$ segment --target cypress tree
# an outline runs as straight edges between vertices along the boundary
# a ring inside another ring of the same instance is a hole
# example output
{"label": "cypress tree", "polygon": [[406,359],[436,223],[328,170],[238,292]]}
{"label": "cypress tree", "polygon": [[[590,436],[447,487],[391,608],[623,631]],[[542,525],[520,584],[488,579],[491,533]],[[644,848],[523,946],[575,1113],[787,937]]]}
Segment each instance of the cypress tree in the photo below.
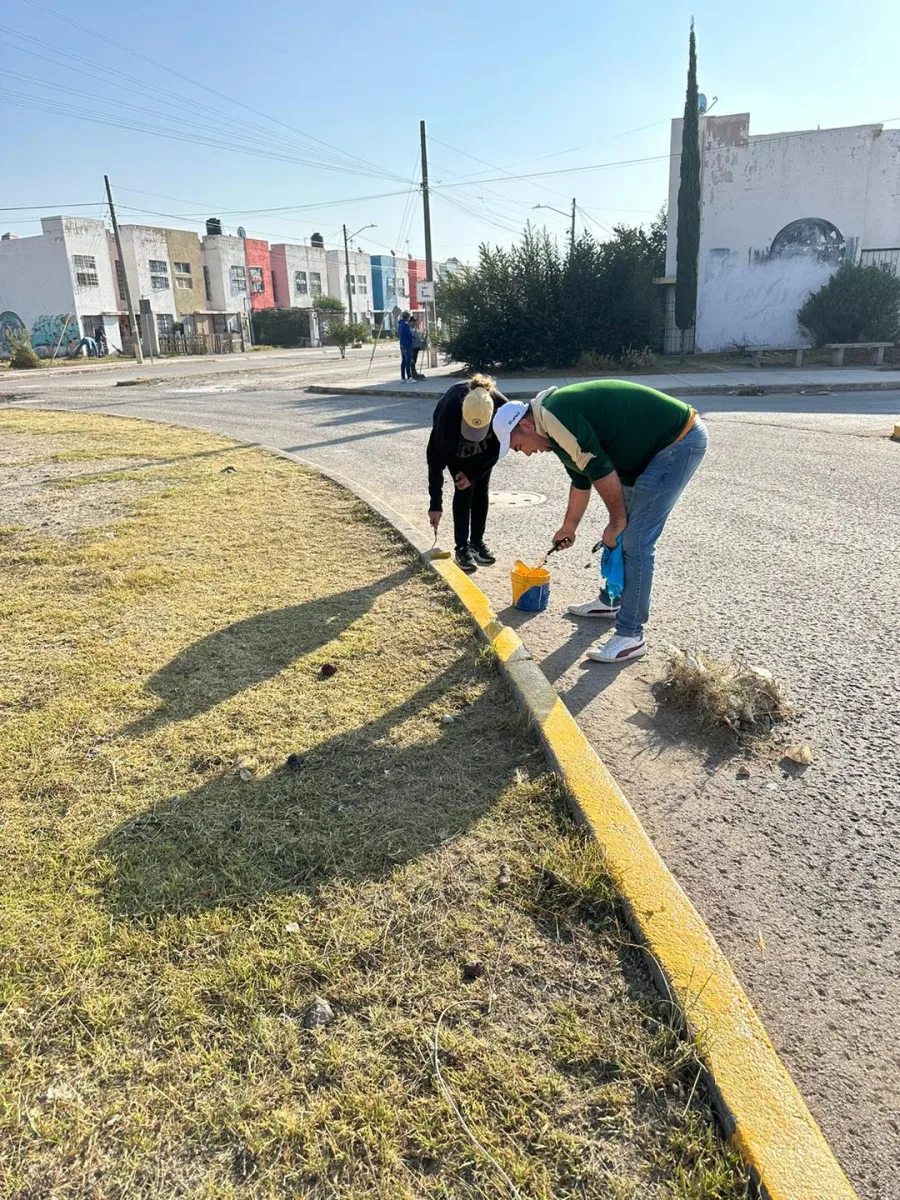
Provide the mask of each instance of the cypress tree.
{"label": "cypress tree", "polygon": [[699,114],[694,25],[692,19],[689,43],[689,63],[683,125],[678,212],[676,257],[675,312],[676,325],[682,332],[682,349],[684,346],[684,333],[694,325],[696,315],[701,208],[700,177]]}

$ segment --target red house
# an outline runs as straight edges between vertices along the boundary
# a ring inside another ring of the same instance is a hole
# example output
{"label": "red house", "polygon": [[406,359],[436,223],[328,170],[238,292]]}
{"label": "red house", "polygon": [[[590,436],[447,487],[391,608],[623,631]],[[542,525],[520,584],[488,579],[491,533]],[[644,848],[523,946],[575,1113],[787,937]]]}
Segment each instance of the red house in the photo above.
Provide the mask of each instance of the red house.
{"label": "red house", "polygon": [[426,279],[426,261],[409,258],[408,263],[410,311],[421,311],[425,306],[418,301],[416,284]]}
{"label": "red house", "polygon": [[273,290],[269,245],[267,241],[256,239],[244,238],[247,273],[247,282],[252,310],[272,308],[275,304]]}

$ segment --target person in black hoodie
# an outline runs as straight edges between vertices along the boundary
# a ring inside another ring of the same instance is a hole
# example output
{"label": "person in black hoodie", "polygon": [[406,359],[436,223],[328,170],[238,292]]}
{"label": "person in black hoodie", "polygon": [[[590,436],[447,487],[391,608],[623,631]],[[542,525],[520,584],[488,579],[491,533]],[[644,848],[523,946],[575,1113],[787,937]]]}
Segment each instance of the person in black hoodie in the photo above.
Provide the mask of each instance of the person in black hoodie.
{"label": "person in black hoodie", "polygon": [[454,480],[453,515],[456,564],[467,573],[473,573],[479,565],[491,565],[496,561],[484,541],[489,504],[489,485],[491,472],[499,457],[499,442],[491,427],[494,412],[507,401],[495,387],[493,378],[475,374],[471,379],[452,385],[436,405],[433,416],[433,425],[427,448],[428,481],[430,498],[429,521],[436,535],[443,513],[443,473],[446,468]]}

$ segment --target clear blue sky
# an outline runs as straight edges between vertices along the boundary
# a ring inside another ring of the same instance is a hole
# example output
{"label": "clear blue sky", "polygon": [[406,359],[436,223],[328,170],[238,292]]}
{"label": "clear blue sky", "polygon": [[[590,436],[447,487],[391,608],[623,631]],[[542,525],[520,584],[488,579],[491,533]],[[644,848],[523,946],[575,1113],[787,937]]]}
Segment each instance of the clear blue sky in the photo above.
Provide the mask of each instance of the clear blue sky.
{"label": "clear blue sky", "polygon": [[[667,195],[669,120],[683,108],[689,20],[696,20],[700,86],[721,113],[750,111],[753,134],[900,119],[896,47],[900,42],[900,7],[888,0],[860,0],[851,10],[837,0],[798,5],[767,0],[745,5],[648,1],[641,5],[578,0],[556,5],[525,0],[454,0],[449,4],[250,5],[232,0],[193,4],[170,0],[62,5],[61,0],[7,0],[0,22],[0,86],[4,108],[0,207],[39,205],[39,210],[0,213],[0,226],[23,236],[37,232],[40,214],[102,215],[103,172],[111,174],[123,222],[201,227],[201,217],[221,214],[227,231],[239,225],[274,242],[300,240],[318,229],[333,243],[344,221],[350,230],[375,222],[358,243],[367,250],[423,253],[421,204],[405,190],[417,166],[419,118],[429,122],[435,256],[473,258],[482,239],[507,244],[529,216],[563,232],[566,218],[530,207],[542,203],[566,209],[573,195],[599,225],[647,222]],[[303,160],[293,162],[170,139],[85,120],[87,114]],[[641,158],[657,160],[535,179],[508,179],[490,163],[514,175]],[[343,173],[312,165],[337,151],[373,163],[372,174]],[[97,37],[94,30],[232,99],[216,96]],[[252,211],[345,201],[295,213]],[[9,91],[29,98],[24,108],[9,103]],[[47,81],[84,94],[51,89]]]}

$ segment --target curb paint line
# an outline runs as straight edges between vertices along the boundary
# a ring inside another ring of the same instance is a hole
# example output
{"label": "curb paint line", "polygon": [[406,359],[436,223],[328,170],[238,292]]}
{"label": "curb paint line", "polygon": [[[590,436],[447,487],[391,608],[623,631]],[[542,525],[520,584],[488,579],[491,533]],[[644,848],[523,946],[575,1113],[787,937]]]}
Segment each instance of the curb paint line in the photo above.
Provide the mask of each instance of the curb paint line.
{"label": "curb paint line", "polygon": [[644,948],[648,966],[661,993],[677,1006],[691,1032],[696,1035],[715,1106],[726,1133],[768,1200],[859,1200],[770,1040],[761,1021],[712,934],[664,862],[617,783],[515,631],[498,620],[485,593],[450,560],[431,560],[426,539],[399,512],[358,482],[288,452],[262,446],[280,457],[305,465],[351,491],[388,521],[454,592],[496,654],[507,681],[535,723],[549,763],[564,782],[575,816],[602,848],[607,871],[624,901],[632,928]]}
{"label": "curb paint line", "polygon": [[[685,397],[720,396],[744,398],[773,395],[836,395],[845,393],[895,391],[900,387],[900,377],[893,381],[864,383],[839,381],[820,387],[814,384],[731,384],[689,385],[671,388],[669,394]],[[309,385],[303,390],[307,393],[326,395],[377,396],[438,401],[444,393],[394,388],[387,389],[374,385],[367,387]],[[535,388],[526,389],[506,389],[503,394],[510,400],[532,400],[535,394]],[[641,382],[641,376],[628,376],[631,382]],[[448,386],[460,380],[448,378]]]}

